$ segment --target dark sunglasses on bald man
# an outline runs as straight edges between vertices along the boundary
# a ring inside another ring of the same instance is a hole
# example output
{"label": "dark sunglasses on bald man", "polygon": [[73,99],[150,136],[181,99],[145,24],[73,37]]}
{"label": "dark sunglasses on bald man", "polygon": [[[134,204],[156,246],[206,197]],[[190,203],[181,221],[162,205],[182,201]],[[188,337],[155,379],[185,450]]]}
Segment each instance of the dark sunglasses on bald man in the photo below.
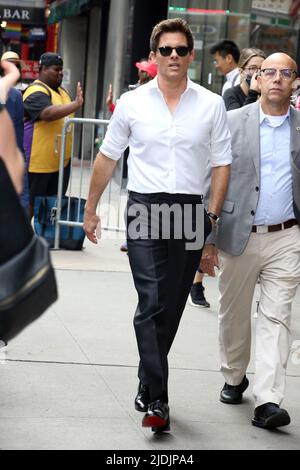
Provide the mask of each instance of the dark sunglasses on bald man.
{"label": "dark sunglasses on bald man", "polygon": [[189,50],[188,46],[182,46],[174,47],[174,48],[170,46],[165,46],[163,47],[159,47],[158,49],[161,55],[164,57],[170,56],[172,54],[173,50],[175,50],[178,56],[183,57],[188,55],[190,51]]}

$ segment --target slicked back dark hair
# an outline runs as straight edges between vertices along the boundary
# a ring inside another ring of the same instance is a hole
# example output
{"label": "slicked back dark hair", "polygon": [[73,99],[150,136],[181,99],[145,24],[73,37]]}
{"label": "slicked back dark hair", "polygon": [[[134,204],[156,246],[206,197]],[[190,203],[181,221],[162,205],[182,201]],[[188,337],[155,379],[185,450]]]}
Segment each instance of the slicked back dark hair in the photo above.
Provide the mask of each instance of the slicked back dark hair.
{"label": "slicked back dark hair", "polygon": [[229,40],[222,40],[215,44],[210,48],[210,54],[213,55],[218,52],[224,59],[227,55],[231,54],[236,63],[238,63],[240,56],[240,51],[237,45],[233,41]]}
{"label": "slicked back dark hair", "polygon": [[194,49],[194,39],[190,28],[187,22],[180,18],[175,18],[171,19],[164,20],[157,24],[153,29],[150,40],[150,51],[156,52],[158,47],[159,41],[162,34],[167,33],[178,33],[176,32],[182,33],[186,36],[187,42],[188,47],[190,52]]}

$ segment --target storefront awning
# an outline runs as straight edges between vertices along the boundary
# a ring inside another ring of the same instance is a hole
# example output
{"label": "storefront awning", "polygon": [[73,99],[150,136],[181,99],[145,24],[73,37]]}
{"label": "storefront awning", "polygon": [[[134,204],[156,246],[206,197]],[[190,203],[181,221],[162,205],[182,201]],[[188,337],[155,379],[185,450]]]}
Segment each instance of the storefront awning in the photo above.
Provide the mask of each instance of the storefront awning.
{"label": "storefront awning", "polygon": [[53,3],[50,7],[50,15],[48,19],[48,23],[51,24],[58,22],[65,18],[72,16],[76,16],[80,14],[91,4],[91,0],[62,0]]}

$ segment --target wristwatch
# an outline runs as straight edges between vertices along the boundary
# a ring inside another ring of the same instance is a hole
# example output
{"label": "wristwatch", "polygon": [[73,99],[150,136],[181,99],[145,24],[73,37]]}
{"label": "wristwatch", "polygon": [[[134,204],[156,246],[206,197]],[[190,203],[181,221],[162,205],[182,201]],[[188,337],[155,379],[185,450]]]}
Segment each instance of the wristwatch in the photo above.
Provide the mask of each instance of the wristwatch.
{"label": "wristwatch", "polygon": [[211,219],[215,221],[216,225],[218,223],[220,218],[215,214],[211,212],[208,212],[207,214]]}
{"label": "wristwatch", "polygon": [[5,104],[0,101],[0,113],[4,108],[5,110]]}

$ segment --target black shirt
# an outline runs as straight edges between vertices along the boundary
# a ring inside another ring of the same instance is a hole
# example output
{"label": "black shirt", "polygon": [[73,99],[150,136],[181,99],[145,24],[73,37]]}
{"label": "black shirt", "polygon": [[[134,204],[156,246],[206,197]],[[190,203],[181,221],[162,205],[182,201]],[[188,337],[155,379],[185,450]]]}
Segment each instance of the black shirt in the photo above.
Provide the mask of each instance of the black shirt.
{"label": "black shirt", "polygon": [[240,108],[248,104],[254,103],[256,101],[259,94],[254,90],[250,90],[247,97],[242,90],[240,84],[230,88],[226,90],[223,96],[224,101],[225,105],[227,111]]}

